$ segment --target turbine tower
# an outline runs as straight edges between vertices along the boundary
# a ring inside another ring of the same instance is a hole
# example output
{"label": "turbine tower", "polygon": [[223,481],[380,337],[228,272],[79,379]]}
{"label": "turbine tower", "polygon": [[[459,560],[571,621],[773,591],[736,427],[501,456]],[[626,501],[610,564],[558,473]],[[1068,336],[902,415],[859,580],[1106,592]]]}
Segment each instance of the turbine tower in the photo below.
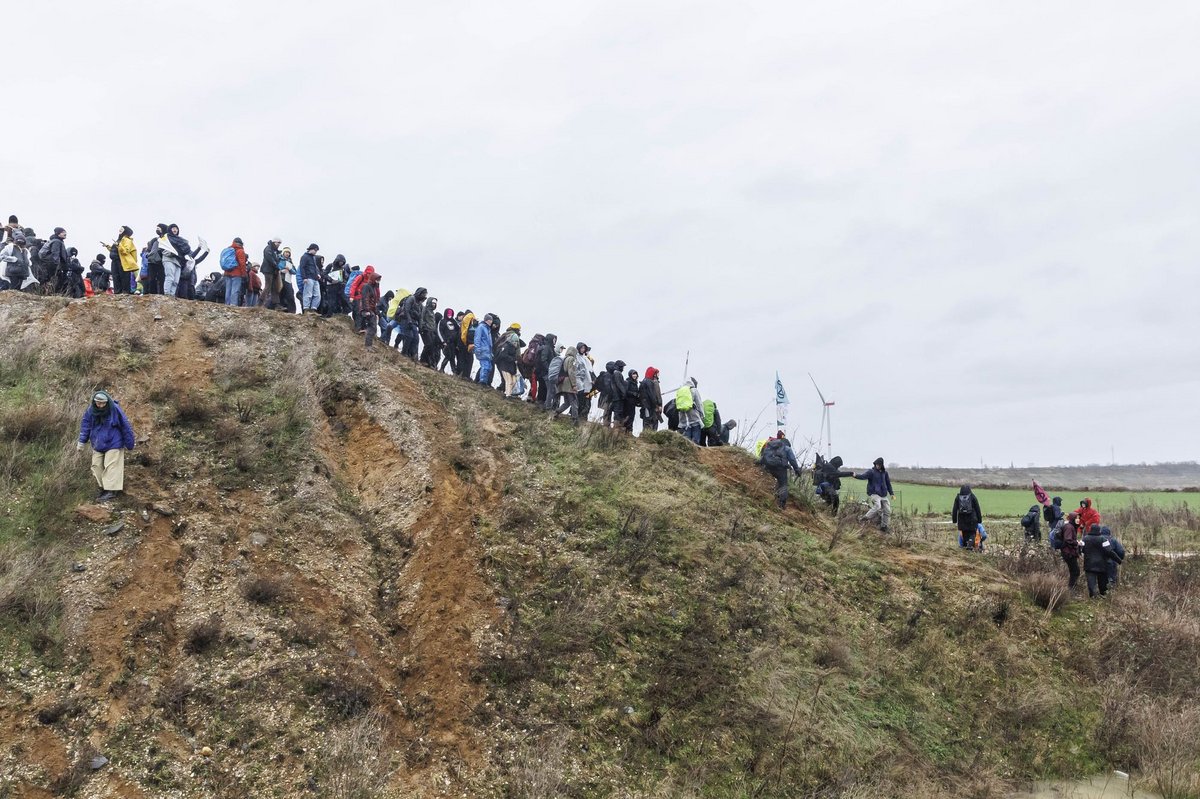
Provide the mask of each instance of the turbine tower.
{"label": "turbine tower", "polygon": [[813,377],[810,372],[809,376],[819,397],[822,404],[822,415],[818,438],[818,452],[823,437],[826,447],[826,459],[832,458],[831,428],[831,413],[830,409],[835,405],[835,402],[826,400],[820,389],[817,385]]}

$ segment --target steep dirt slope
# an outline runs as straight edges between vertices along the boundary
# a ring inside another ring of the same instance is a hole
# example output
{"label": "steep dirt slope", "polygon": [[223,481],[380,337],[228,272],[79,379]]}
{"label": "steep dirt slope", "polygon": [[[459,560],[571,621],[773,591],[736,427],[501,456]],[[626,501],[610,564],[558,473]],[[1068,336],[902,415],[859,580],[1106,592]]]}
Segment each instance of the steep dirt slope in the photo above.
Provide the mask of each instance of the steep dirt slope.
{"label": "steep dirt slope", "polygon": [[[1028,572],[1054,581],[1059,564],[1048,552],[994,552],[985,558],[928,546],[905,534],[903,518],[887,541],[844,518],[832,525],[805,494],[783,514],[773,508],[770,480],[739,450],[701,451],[671,432],[632,438],[590,425],[579,430],[495,393],[418,367],[389,351],[365,352],[346,323],[155,298],[101,298],[71,303],[3,294],[0,309],[0,797],[302,797],[306,796],[669,797],[997,796],[1020,781],[1154,762],[1112,715],[1110,672],[1158,703],[1145,717],[1182,720],[1192,690],[1170,676],[1200,669],[1191,572],[1169,575],[1109,623],[1109,607],[1079,602],[1048,614],[1021,585]],[[91,485],[71,438],[91,389],[109,388],[129,412],[140,439],[127,471],[128,497],[109,508],[87,506]]]}

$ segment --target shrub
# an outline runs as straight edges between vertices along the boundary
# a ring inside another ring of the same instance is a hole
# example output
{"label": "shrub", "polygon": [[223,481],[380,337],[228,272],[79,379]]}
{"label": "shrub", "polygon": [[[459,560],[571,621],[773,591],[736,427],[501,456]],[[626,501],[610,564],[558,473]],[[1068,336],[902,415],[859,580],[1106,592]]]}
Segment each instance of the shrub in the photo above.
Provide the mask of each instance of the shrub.
{"label": "shrub", "polygon": [[1039,572],[1021,575],[1020,583],[1025,593],[1035,604],[1051,613],[1055,613],[1062,609],[1069,601],[1069,590],[1065,581],[1057,575]]}
{"label": "shrub", "polygon": [[322,747],[318,780],[324,789],[323,795],[336,799],[373,799],[383,793],[393,771],[392,752],[384,734],[384,718],[380,713],[372,712],[350,723],[331,731],[326,737]]}
{"label": "shrub", "polygon": [[223,636],[223,623],[220,615],[214,614],[208,618],[195,624],[188,630],[184,646],[184,651],[193,654],[203,654],[211,649],[220,642]]}
{"label": "shrub", "polygon": [[259,576],[250,578],[242,583],[240,589],[241,595],[250,602],[263,605],[273,605],[286,595],[286,586],[282,581],[271,577]]}
{"label": "shrub", "polygon": [[1172,702],[1145,702],[1132,713],[1131,732],[1140,765],[1145,776],[1164,799],[1192,799],[1200,795],[1200,771],[1196,768],[1200,759],[1200,707]]}
{"label": "shrub", "polygon": [[0,438],[7,438],[24,443],[61,440],[69,435],[76,420],[65,406],[34,402],[7,407],[0,414]]}

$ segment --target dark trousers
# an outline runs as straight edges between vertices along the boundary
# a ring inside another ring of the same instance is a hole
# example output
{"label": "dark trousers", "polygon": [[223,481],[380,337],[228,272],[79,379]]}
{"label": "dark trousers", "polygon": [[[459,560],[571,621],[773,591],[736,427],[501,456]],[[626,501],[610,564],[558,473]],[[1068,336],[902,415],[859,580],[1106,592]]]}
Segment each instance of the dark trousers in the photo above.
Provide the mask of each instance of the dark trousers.
{"label": "dark trousers", "polygon": [[143,294],[163,294],[165,279],[165,273],[163,265],[160,260],[159,264],[151,263],[148,266],[148,276],[143,288]]}
{"label": "dark trousers", "polygon": [[1102,596],[1107,594],[1109,578],[1107,571],[1103,572],[1096,572],[1088,571],[1086,575],[1089,593],[1089,597]]}
{"label": "dark trousers", "polygon": [[1067,566],[1069,574],[1069,580],[1068,587],[1073,589],[1076,585],[1080,576],[1080,570],[1078,557],[1070,557],[1063,555],[1062,557]]}
{"label": "dark trousers", "polygon": [[451,341],[444,344],[442,348],[442,359],[440,364],[437,369],[444,372],[447,365],[449,365],[452,374],[456,374],[458,370],[457,362],[458,350],[455,342]]}
{"label": "dark trousers", "polygon": [[788,486],[788,467],[766,467],[768,471],[776,480],[776,487],[775,492],[776,498],[779,508],[785,508],[789,493]]}
{"label": "dark trousers", "polygon": [[474,364],[474,354],[468,350],[467,345],[460,343],[459,347],[458,364],[459,368],[458,375],[465,378],[470,379]]}
{"label": "dark trousers", "polygon": [[421,336],[423,347],[419,361],[432,368],[436,368],[441,350],[440,342],[435,333],[426,331],[422,331]]}

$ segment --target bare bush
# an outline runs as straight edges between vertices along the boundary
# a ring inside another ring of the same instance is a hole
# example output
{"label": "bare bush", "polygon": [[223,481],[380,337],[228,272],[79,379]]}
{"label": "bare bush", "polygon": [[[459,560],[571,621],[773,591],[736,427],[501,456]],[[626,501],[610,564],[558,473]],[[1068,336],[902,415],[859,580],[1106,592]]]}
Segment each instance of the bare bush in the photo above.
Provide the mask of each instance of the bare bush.
{"label": "bare bush", "polygon": [[259,576],[247,579],[240,586],[240,594],[250,602],[263,605],[271,605],[276,603],[286,595],[287,587],[284,581],[271,577]]}
{"label": "bare bush", "polygon": [[1165,799],[1192,799],[1200,795],[1200,770],[1196,767],[1200,759],[1200,707],[1175,701],[1169,703],[1164,701],[1146,703],[1133,714],[1131,731],[1142,770],[1146,778]]}
{"label": "bare bush", "polygon": [[223,636],[223,623],[221,617],[215,613],[206,619],[193,625],[187,632],[184,650],[191,654],[202,654],[210,650],[220,642]]}
{"label": "bare bush", "polygon": [[328,733],[323,744],[319,778],[326,796],[336,799],[374,799],[383,793],[394,771],[391,748],[387,746],[384,733],[384,717],[374,711]]}
{"label": "bare bush", "polygon": [[1070,592],[1066,582],[1057,575],[1043,572],[1023,574],[1020,578],[1020,583],[1025,594],[1036,604],[1051,614],[1056,613],[1066,606],[1070,599]]}
{"label": "bare bush", "polygon": [[0,438],[6,438],[19,442],[52,441],[62,439],[68,436],[76,420],[73,414],[63,405],[35,402],[30,402],[26,404],[10,406],[0,412]]}
{"label": "bare bush", "polygon": [[68,554],[63,549],[43,547],[27,549],[11,542],[0,548],[0,615],[12,618],[28,638],[31,648],[40,655],[48,655],[57,651],[62,642],[60,624],[62,601],[57,586],[57,577],[64,569]]}

